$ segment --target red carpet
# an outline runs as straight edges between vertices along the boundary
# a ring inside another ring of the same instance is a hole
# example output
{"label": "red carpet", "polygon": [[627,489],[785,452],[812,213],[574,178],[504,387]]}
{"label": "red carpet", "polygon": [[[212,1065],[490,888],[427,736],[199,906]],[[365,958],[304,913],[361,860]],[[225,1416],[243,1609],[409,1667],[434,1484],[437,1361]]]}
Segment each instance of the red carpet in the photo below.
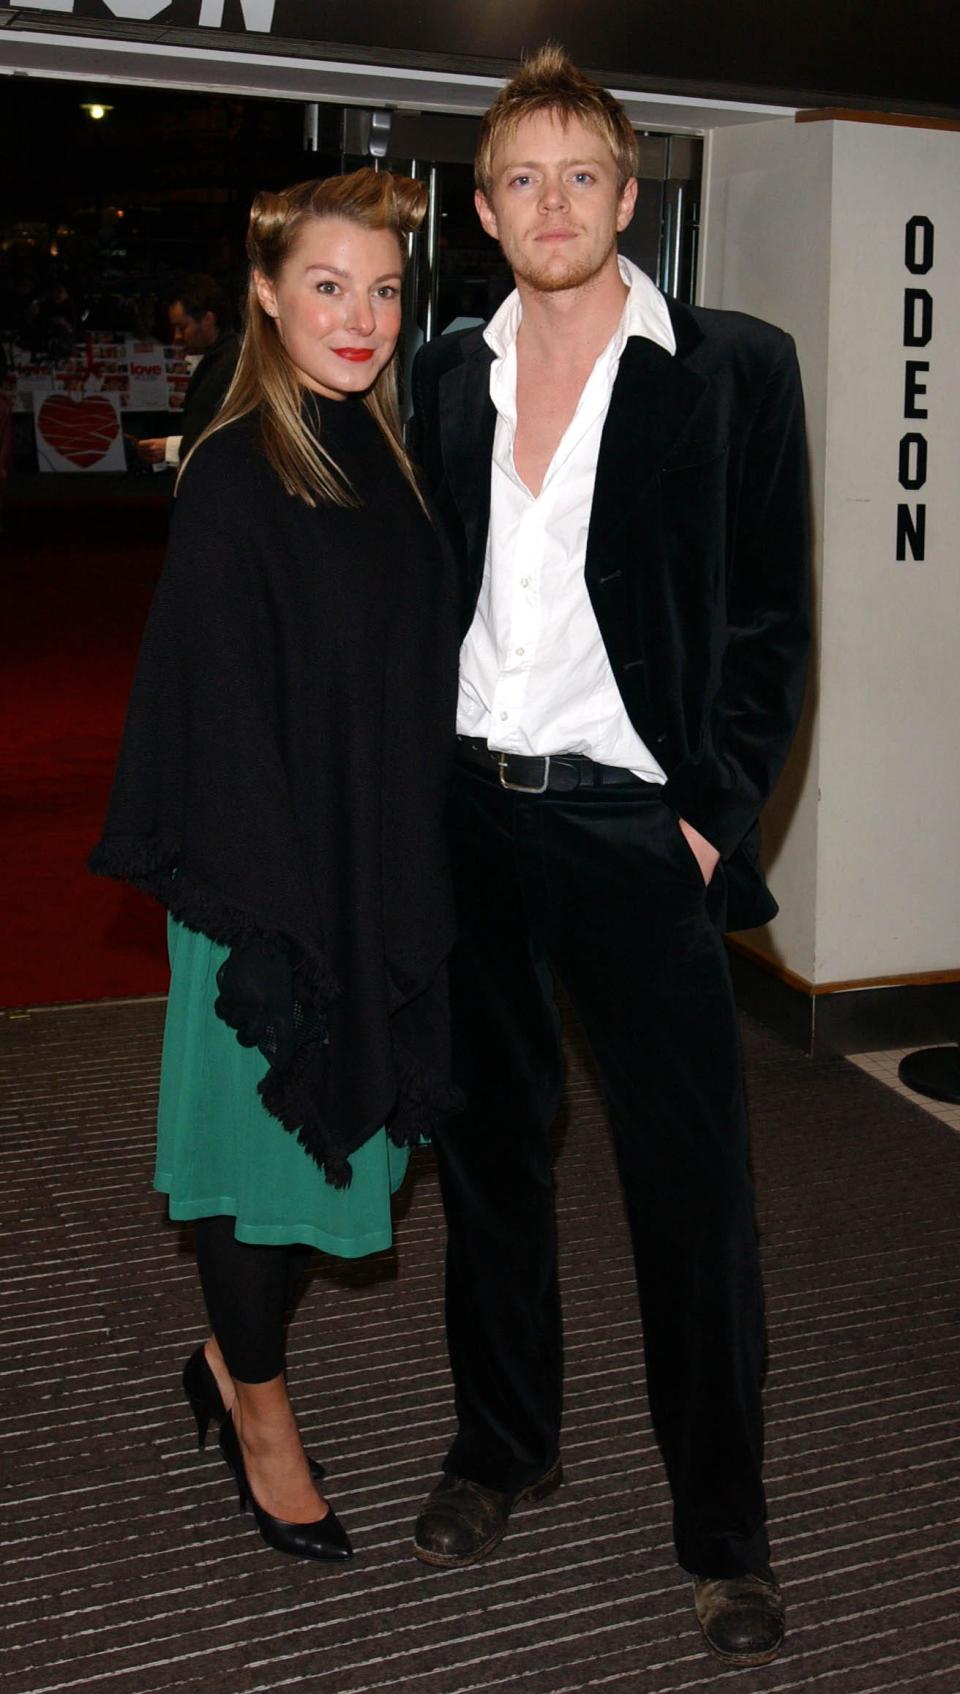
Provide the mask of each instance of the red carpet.
{"label": "red carpet", "polygon": [[100,833],[129,685],[145,614],[162,559],[167,512],[156,504],[107,506],[89,500],[20,508],[5,515],[6,528],[0,540],[5,634],[0,701],[0,872],[6,896],[0,976],[0,1006],[23,1006],[164,992],[167,982],[163,913],[149,898],[86,872],[84,859]]}

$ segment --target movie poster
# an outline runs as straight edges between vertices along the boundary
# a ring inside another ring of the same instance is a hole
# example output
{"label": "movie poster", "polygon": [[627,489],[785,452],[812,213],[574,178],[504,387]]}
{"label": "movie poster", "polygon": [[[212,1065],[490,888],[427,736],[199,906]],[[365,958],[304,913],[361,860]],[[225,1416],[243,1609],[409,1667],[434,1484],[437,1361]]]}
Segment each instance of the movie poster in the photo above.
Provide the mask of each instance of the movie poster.
{"label": "movie poster", "polygon": [[122,472],[126,469],[119,403],[116,394],[61,390],[46,395],[34,394],[34,408],[38,465],[41,472]]}

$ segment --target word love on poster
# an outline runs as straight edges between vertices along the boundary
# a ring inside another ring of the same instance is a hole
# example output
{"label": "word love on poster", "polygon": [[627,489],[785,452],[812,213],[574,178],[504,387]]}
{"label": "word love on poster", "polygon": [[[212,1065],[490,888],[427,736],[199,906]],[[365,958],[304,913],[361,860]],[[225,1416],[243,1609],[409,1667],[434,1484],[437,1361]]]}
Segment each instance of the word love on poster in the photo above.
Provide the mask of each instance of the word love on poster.
{"label": "word love on poster", "polygon": [[39,468],[44,472],[124,472],[125,464],[120,409],[115,395],[102,393],[86,395],[56,392],[46,396],[34,395],[36,437]]}
{"label": "word love on poster", "polygon": [[167,409],[169,405],[169,389],[164,348],[159,342],[128,339],[125,346],[127,374],[126,408],[133,410],[148,410]]}

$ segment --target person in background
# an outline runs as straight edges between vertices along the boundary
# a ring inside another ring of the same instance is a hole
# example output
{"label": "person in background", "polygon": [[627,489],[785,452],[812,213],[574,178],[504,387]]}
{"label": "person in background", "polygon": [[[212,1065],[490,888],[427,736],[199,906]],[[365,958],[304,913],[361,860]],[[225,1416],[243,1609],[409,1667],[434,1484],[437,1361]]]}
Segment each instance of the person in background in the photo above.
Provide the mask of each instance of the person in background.
{"label": "person in background", "polygon": [[167,559],[147,623],[103,836],[90,867],[148,890],[168,908],[172,972],[163,1045],[155,1180],[176,1220],[195,1220],[198,1267],[213,1336],[188,1359],[182,1382],[203,1442],[211,1418],[219,1422],[221,1450],[265,1540],[282,1552],[320,1560],[349,1556],[349,1540],[320,1491],[321,1469],[306,1459],[285,1380],[284,1320],[310,1247],[351,1259],[391,1244],[390,1200],[414,1146],[456,1100],[448,1080],[445,963],[454,927],[441,820],[453,747],[457,650],[455,593],[400,435],[395,370],[406,240],[425,215],[426,188],[408,178],[364,169],[255,198],[249,225],[250,282],[244,340],[229,401],[181,468]]}
{"label": "person in background", "polygon": [[559,1484],[562,1352],[550,1133],[563,1079],[553,974],[563,983],[587,1032],[604,1090],[633,1239],[652,1417],[672,1491],[677,1558],[694,1579],[695,1609],[709,1647],[731,1664],[761,1664],[780,1651],[783,1598],[770,1567],[762,1473],[763,1302],[752,1203],[738,1027],[722,930],[760,924],[776,912],[757,861],[757,818],[787,754],[800,711],[808,637],[806,464],[800,379],[790,336],[753,318],[671,302],[616,247],[636,204],[637,141],[623,108],[551,45],[527,62],[485,115],[476,164],[478,216],[510,261],[517,287],[486,326],[430,342],[414,365],[415,447],[460,570],[463,605],[457,755],[450,830],[460,932],[451,963],[455,1068],[468,1110],[434,1138],[448,1223],[447,1324],[459,1429],[415,1528],[415,1552],[428,1565],[466,1566],[495,1548],[517,1503],[547,1496]]}
{"label": "person in background", "polygon": [[233,315],[223,288],[209,275],[197,274],[182,278],[176,297],[168,307],[168,317],[174,343],[185,353],[200,356],[185,393],[182,415],[183,421],[181,433],[155,438],[142,438],[136,444],[136,451],[143,463],[176,466],[184,461],[204,430],[213,422],[233,378],[240,349],[239,337],[231,325]]}

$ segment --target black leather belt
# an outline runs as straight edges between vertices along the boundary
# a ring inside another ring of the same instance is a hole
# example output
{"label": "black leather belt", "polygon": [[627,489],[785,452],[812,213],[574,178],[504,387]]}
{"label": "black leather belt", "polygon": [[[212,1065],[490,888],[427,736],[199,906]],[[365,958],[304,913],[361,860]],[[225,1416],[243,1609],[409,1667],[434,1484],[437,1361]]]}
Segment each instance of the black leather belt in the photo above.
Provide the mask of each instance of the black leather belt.
{"label": "black leather belt", "polygon": [[567,753],[545,756],[529,756],[492,750],[483,740],[457,736],[457,754],[460,761],[480,769],[493,778],[497,778],[504,789],[535,794],[551,791],[569,792],[581,787],[617,786],[631,784],[643,786],[643,781],[628,769],[600,764],[582,755]]}

